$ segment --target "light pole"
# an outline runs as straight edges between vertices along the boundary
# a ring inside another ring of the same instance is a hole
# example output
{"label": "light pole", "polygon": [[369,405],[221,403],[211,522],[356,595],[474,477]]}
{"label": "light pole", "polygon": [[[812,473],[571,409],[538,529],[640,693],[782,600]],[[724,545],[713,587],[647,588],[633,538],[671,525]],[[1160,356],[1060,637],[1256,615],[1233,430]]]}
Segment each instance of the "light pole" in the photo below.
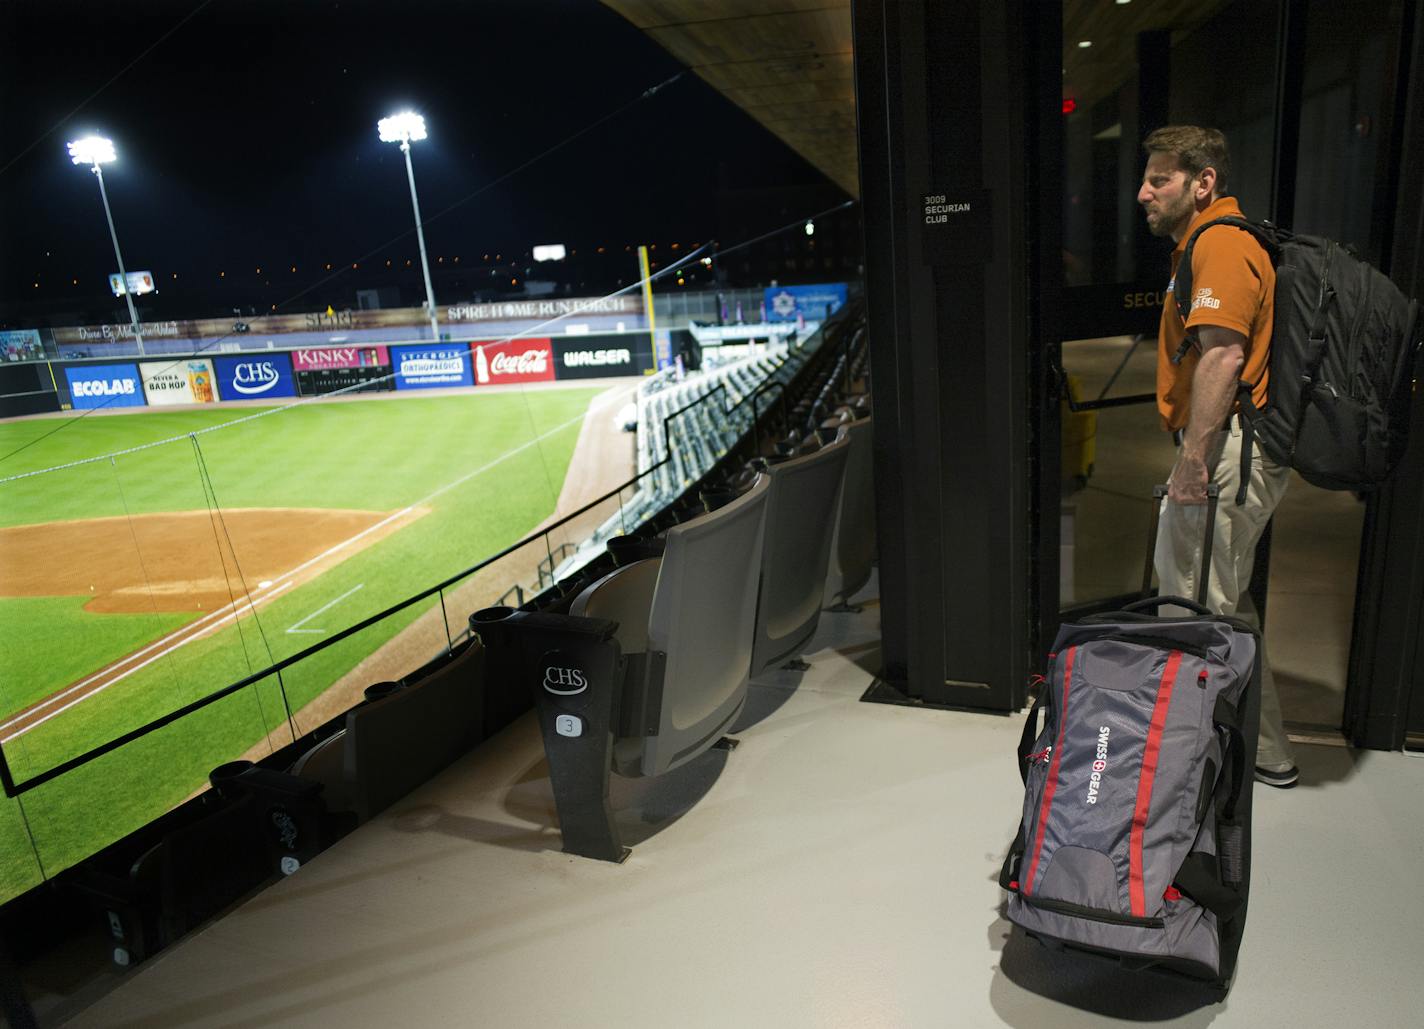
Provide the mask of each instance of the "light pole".
{"label": "light pole", "polygon": [[102,201],[118,265],[120,280],[130,316],[132,328],[140,356],[144,356],[144,346],[139,324],[119,246],[102,174],[101,165],[116,160],[116,154],[112,141],[104,137],[90,136],[66,144],[74,165],[89,164],[98,181]]}
{"label": "light pole", "polygon": [[385,142],[398,142],[405,158],[427,299],[427,306],[434,340],[438,342],[440,338],[436,308],[414,178],[410,143],[427,137],[423,116],[406,111],[378,121],[379,139]]}

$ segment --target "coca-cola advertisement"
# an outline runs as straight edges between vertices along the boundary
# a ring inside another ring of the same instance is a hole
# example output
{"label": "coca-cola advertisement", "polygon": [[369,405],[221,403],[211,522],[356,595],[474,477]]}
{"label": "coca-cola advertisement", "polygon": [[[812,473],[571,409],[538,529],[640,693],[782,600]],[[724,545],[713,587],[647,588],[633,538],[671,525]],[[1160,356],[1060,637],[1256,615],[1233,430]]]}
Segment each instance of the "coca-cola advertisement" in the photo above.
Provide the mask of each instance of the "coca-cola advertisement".
{"label": "coca-cola advertisement", "polygon": [[549,338],[521,339],[494,342],[471,342],[471,348],[475,382],[476,386],[553,381],[555,377],[552,342]]}

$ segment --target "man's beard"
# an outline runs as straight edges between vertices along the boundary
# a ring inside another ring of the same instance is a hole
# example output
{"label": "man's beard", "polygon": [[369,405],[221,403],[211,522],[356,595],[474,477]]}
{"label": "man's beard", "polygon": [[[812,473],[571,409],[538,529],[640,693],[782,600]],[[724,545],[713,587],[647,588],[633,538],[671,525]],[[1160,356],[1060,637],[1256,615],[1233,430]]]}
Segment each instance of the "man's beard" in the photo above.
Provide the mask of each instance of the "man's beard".
{"label": "man's beard", "polygon": [[1190,195],[1183,195],[1178,202],[1170,205],[1158,205],[1155,221],[1152,217],[1147,217],[1147,225],[1150,233],[1157,237],[1171,237],[1176,229],[1188,220],[1195,208]]}

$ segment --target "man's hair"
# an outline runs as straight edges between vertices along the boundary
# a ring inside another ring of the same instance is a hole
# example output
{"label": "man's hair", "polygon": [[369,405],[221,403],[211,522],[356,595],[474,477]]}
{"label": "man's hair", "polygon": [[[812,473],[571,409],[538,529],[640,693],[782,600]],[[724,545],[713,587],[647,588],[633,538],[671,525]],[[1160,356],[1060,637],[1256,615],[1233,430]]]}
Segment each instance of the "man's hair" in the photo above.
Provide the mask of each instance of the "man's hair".
{"label": "man's hair", "polygon": [[1226,139],[1220,130],[1188,125],[1161,127],[1147,136],[1142,145],[1146,154],[1167,153],[1175,156],[1181,168],[1193,178],[1209,166],[1216,171],[1216,194],[1225,196],[1229,170],[1229,157]]}

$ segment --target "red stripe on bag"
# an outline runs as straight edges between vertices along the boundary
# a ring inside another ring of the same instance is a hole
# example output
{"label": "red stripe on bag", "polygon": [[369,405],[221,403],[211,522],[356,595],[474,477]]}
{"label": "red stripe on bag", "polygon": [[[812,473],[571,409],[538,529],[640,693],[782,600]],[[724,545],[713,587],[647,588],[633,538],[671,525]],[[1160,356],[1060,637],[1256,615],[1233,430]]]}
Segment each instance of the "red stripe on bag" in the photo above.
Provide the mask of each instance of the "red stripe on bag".
{"label": "red stripe on bag", "polygon": [[1069,648],[1066,653],[1063,681],[1062,708],[1058,713],[1058,730],[1040,809],[1040,815],[1036,835],[1037,839],[1034,855],[1027,875],[1022,884],[1021,894],[1030,895],[1044,844],[1044,833],[1056,786],[1063,747],[1063,738],[1065,730],[1068,695],[1076,646]]}
{"label": "red stripe on bag", "polygon": [[1143,839],[1149,812],[1153,782],[1158,761],[1161,741],[1173,687],[1182,659],[1181,651],[1172,651],[1169,656],[1158,691],[1146,742],[1130,838],[1129,856],[1130,864],[1130,909],[1133,916],[1146,916],[1143,875]]}

